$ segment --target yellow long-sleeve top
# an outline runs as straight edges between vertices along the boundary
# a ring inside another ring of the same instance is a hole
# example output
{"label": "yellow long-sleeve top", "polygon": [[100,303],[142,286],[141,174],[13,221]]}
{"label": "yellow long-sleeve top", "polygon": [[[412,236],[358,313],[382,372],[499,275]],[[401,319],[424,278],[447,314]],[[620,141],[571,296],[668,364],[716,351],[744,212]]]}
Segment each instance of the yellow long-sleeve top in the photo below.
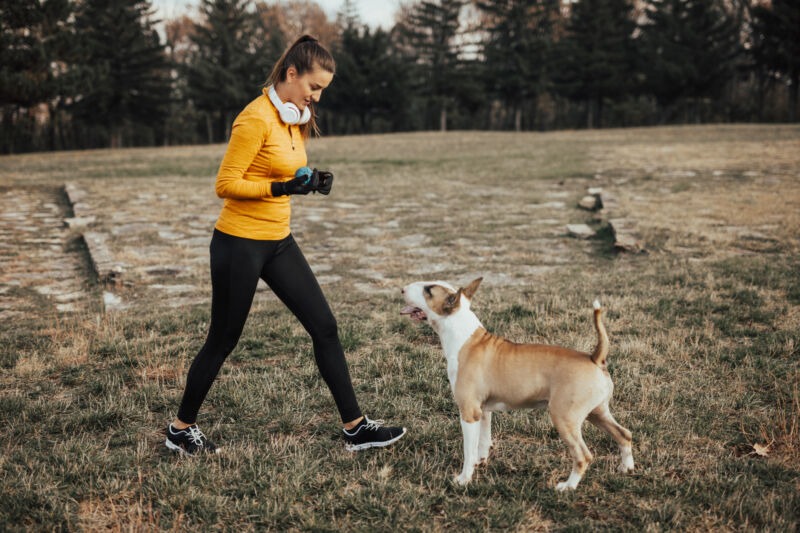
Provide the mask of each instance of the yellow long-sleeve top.
{"label": "yellow long-sleeve top", "polygon": [[262,95],[250,102],[234,121],[229,142],[217,175],[215,189],[218,196],[224,199],[224,205],[215,226],[221,232],[240,237],[262,240],[281,240],[290,234],[290,196],[271,197],[271,184],[276,181],[286,181],[294,177],[295,170],[307,164],[307,157],[299,126],[290,126],[282,122],[277,110],[269,99],[265,88]]}

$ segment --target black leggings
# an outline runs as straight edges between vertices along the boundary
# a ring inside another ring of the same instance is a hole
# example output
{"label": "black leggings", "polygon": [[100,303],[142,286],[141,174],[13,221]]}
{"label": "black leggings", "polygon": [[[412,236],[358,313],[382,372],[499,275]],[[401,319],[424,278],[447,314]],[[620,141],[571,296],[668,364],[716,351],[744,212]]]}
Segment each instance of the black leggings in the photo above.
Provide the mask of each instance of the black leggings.
{"label": "black leggings", "polygon": [[177,417],[184,423],[194,423],[199,409],[221,366],[238,342],[251,306],[259,278],[263,279],[288,308],[295,314],[312,338],[315,359],[321,375],[331,391],[343,422],[349,422],[361,416],[338,335],[337,323],[312,271],[292,235],[280,240],[255,240],[228,235],[215,229],[210,246],[212,293],[211,324],[206,342],[195,358],[188,372],[186,386]]}

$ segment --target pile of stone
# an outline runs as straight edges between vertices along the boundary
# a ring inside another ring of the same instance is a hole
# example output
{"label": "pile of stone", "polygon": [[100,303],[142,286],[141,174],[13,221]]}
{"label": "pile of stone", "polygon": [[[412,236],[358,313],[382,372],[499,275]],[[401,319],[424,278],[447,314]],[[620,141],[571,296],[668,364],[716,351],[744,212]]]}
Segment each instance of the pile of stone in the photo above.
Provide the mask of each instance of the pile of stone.
{"label": "pile of stone", "polygon": [[[644,250],[636,229],[636,220],[625,217],[615,196],[599,187],[592,187],[587,189],[587,193],[578,203],[579,207],[594,213],[592,218],[597,221],[607,220],[614,237],[614,247],[619,250],[637,253]],[[567,230],[570,235],[580,238],[590,238],[596,234],[587,224],[567,224]]]}

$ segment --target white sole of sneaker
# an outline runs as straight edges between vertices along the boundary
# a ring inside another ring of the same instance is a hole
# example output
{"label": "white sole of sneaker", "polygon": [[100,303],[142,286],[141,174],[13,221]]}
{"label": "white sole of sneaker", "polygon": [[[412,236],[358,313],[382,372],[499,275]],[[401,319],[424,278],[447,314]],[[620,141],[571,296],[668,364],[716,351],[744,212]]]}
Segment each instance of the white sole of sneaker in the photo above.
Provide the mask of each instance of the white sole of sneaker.
{"label": "white sole of sneaker", "polygon": [[[189,457],[196,457],[198,454],[191,454],[172,442],[166,437],[165,443],[166,447],[171,450],[177,451],[182,455]],[[220,454],[223,448],[218,447],[214,450],[213,454]]]}
{"label": "white sole of sneaker", "polygon": [[179,452],[181,455],[189,457],[194,457],[194,455],[189,453],[179,446],[173,443],[168,439],[170,438],[166,438],[165,443],[166,447],[171,450]]}
{"label": "white sole of sneaker", "polygon": [[406,428],[403,428],[403,432],[396,437],[390,440],[382,442],[371,442],[360,444],[346,444],[345,449],[351,452],[358,451],[374,447],[384,447],[392,444],[397,441],[405,435],[407,431]]}

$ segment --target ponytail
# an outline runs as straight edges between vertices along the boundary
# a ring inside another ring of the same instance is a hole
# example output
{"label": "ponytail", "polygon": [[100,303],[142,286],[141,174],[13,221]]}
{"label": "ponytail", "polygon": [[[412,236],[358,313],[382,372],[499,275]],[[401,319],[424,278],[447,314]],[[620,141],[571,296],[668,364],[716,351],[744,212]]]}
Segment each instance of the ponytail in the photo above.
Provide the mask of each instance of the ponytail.
{"label": "ponytail", "polygon": [[[306,34],[299,38],[285,50],[275,65],[264,86],[275,85],[286,80],[287,71],[292,65],[297,71],[299,76],[313,70],[317,66],[331,73],[335,73],[335,63],[331,54],[316,38]],[[319,137],[319,129],[317,125],[312,101],[310,105],[311,119],[305,124],[300,125],[301,136],[306,139],[312,131]]]}

